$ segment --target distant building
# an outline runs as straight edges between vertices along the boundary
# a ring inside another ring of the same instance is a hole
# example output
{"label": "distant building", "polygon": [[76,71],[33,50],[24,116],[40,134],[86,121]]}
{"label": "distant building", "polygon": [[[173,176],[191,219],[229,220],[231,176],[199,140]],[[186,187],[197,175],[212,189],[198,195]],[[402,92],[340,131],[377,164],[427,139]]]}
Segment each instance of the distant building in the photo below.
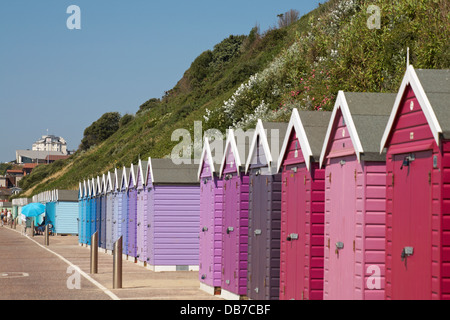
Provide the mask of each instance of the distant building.
{"label": "distant building", "polygon": [[32,151],[50,151],[59,152],[63,154],[63,155],[67,155],[68,154],[67,149],[67,143],[62,137],[58,137],[53,135],[44,135],[41,139],[35,142],[32,147]]}
{"label": "distant building", "polygon": [[45,160],[46,160],[47,163],[52,163],[59,160],[63,160],[68,158],[71,156],[69,155],[50,155],[48,156],[47,156]]}
{"label": "distant building", "polygon": [[49,159],[47,159],[47,157],[52,156],[64,156],[68,155],[61,152],[57,151],[43,151],[23,150],[16,150],[16,163],[19,164],[34,163],[43,164],[47,163]]}

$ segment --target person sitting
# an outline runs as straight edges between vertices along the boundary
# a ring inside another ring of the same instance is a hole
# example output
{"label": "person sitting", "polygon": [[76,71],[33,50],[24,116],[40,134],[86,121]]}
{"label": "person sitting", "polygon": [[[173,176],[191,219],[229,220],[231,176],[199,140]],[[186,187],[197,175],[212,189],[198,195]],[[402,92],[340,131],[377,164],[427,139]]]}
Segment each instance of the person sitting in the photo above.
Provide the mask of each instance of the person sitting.
{"label": "person sitting", "polygon": [[35,227],[35,233],[39,235],[42,235],[44,233],[46,224],[46,220],[44,216],[42,223],[39,226]]}

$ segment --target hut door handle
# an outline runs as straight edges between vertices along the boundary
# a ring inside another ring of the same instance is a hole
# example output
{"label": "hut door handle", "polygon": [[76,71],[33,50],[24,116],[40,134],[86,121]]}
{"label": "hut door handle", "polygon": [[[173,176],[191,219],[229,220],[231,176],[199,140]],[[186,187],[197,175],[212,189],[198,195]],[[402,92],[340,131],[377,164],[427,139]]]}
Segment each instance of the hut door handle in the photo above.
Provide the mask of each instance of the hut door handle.
{"label": "hut door handle", "polygon": [[261,235],[262,232],[261,229],[256,229],[254,232],[255,236],[260,235]]}
{"label": "hut door handle", "polygon": [[298,234],[295,233],[291,233],[289,236],[288,234],[287,241],[298,240]]}
{"label": "hut door handle", "polygon": [[234,231],[234,228],[232,227],[228,227],[227,230],[227,234],[228,234],[233,231]]}
{"label": "hut door handle", "polygon": [[208,228],[207,227],[203,227],[202,230],[204,232],[208,231]]}
{"label": "hut door handle", "polygon": [[404,247],[401,254],[401,258],[402,262],[406,260],[408,256],[409,256],[413,255],[414,251],[414,248],[412,247]]}

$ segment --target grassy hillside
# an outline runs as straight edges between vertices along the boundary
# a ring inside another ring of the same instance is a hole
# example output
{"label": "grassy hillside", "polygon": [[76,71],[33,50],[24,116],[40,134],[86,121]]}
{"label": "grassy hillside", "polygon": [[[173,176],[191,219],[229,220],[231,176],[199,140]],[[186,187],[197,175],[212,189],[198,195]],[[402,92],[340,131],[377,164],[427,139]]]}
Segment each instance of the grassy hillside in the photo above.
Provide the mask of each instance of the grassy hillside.
{"label": "grassy hillside", "polygon": [[[257,28],[252,29],[248,35],[231,36],[215,46],[213,50],[205,51],[195,60],[179,82],[160,99],[151,99],[139,107],[135,117],[104,142],[85,151],[79,151],[69,159],[57,162],[49,166],[40,166],[22,182],[26,197],[50,189],[76,189],[80,180],[101,174],[116,167],[128,166],[142,158],[167,156],[179,141],[171,141],[172,132],[179,128],[187,129],[193,134],[194,121],[202,121],[203,130],[214,128],[224,131],[228,127],[250,127],[259,117],[266,120],[287,121],[293,107],[316,110],[327,110],[332,108],[338,90],[357,91],[396,92],[406,67],[406,48],[410,47],[410,62],[417,68],[450,68],[449,29],[449,3],[444,0],[408,0],[391,2],[387,0],[330,0],[288,27],[268,30],[261,35]],[[381,25],[379,29],[369,29],[367,22],[372,13],[367,11],[369,5],[379,6],[381,14]]]}

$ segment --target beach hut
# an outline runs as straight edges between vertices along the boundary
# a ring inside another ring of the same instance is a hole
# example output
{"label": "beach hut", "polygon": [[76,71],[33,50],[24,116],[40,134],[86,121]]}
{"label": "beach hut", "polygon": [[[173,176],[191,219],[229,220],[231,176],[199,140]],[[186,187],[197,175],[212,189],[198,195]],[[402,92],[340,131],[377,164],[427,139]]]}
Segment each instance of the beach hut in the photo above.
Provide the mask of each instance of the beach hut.
{"label": "beach hut", "polygon": [[128,228],[127,226],[128,238],[127,236],[128,245],[127,246],[128,250],[127,254],[129,258],[136,258],[137,254],[137,248],[136,250],[137,240],[136,236],[137,228],[137,178],[136,180],[137,174],[138,166],[131,163],[128,180]]}
{"label": "beach hut", "polygon": [[95,229],[98,233],[98,241],[99,241],[98,245],[100,246],[101,232],[102,206],[102,200],[101,202],[102,196],[101,197],[102,189],[102,184],[100,176],[97,176],[96,181],[96,225]]}
{"label": "beach hut", "polygon": [[223,180],[219,177],[220,165],[223,156],[224,140],[219,140],[210,142],[208,138],[205,138],[199,166],[198,177],[198,181],[200,181],[200,221],[199,244],[199,275],[200,287],[202,290],[211,294],[220,294],[222,265],[221,263],[222,245],[223,194]]}
{"label": "beach hut", "polygon": [[234,131],[233,129],[228,129],[227,138],[223,159],[221,163],[220,175],[224,182],[224,205],[222,235],[222,263],[221,296],[226,299],[239,299],[243,297],[247,294],[247,271],[248,239],[248,205],[249,177],[245,173],[245,161],[247,158],[249,147],[249,141],[253,135],[254,130],[249,130],[245,133],[241,130]]}
{"label": "beach hut", "polygon": [[84,184],[81,182],[79,182],[78,201],[78,216],[77,220],[78,230],[78,241],[81,246],[83,242],[82,239],[82,223],[83,211],[84,191]]}
{"label": "beach hut", "polygon": [[105,226],[106,242],[106,252],[112,254],[113,246],[114,245],[113,238],[113,231],[114,209],[114,182],[113,175],[110,171],[106,175],[106,213],[105,218],[106,222]]}
{"label": "beach hut", "polygon": [[107,177],[104,173],[102,176],[101,185],[101,194],[100,192],[101,200],[101,223],[99,239],[99,245],[101,248],[106,250],[106,237],[107,231],[106,233],[107,217],[107,191],[106,193],[107,187]]}
{"label": "beach hut", "polygon": [[387,208],[386,233],[386,299],[450,299],[450,138],[450,70],[415,70],[413,66],[409,66],[405,74],[396,98],[381,144],[381,151],[387,151],[387,183],[386,204]]}
{"label": "beach hut", "polygon": [[112,218],[112,245],[114,246],[115,242],[120,238],[121,234],[122,225],[120,220],[122,215],[120,203],[121,197],[119,197],[120,187],[120,176],[119,171],[116,167],[113,174],[111,172],[112,184],[113,203]]}
{"label": "beach hut", "polygon": [[123,248],[123,254],[127,256],[128,250],[128,187],[129,169],[124,166],[120,173],[119,188],[119,195],[118,193],[119,201],[119,215],[118,219],[120,224],[121,224],[120,229],[120,236],[124,237],[122,242]]}
{"label": "beach hut", "polygon": [[147,246],[148,234],[150,226],[148,220],[150,206],[149,205],[149,190],[146,184],[147,173],[148,167],[148,162],[144,161],[143,163],[140,158],[137,169],[136,184],[137,194],[136,233],[136,257],[138,261],[144,265],[146,265],[148,261],[147,252]]}
{"label": "beach hut", "polygon": [[81,230],[81,234],[82,244],[87,244],[87,240],[88,226],[87,222],[88,212],[89,191],[89,185],[88,181],[84,180],[83,186],[84,188],[84,194],[82,204],[82,211]]}
{"label": "beach hut", "polygon": [[395,94],[372,93],[345,93],[340,90],[333,110],[320,157],[320,167],[325,166],[325,237],[324,286],[324,299],[384,299],[385,253],[385,199],[386,177],[385,154],[379,154],[379,145],[395,99]]}
{"label": "beach hut", "polygon": [[245,168],[250,180],[249,191],[248,230],[248,268],[247,297],[254,300],[279,300],[280,251],[280,226],[281,196],[281,174],[277,174],[277,165],[280,149],[286,133],[287,123],[271,123],[258,120],[247,158]]}
{"label": "beach hut", "polygon": [[53,229],[56,235],[78,235],[78,222],[77,218],[78,214],[78,192],[70,190],[53,190],[51,199],[46,205],[46,220],[53,225]]}
{"label": "beach hut", "polygon": [[91,242],[92,226],[92,200],[93,188],[91,179],[87,179],[87,188],[88,188],[86,197],[85,212],[85,231],[84,235],[85,239],[85,243],[89,246]]}
{"label": "beach hut", "polygon": [[[22,224],[21,213],[22,215],[22,208],[32,202],[30,198],[17,198],[12,200],[12,204],[15,208],[16,207],[17,212],[16,215],[16,223],[20,225]],[[81,188],[81,183],[80,186]]]}
{"label": "beach hut", "polygon": [[280,300],[323,300],[324,236],[324,203],[325,199],[324,178],[325,174],[324,169],[319,169],[319,159],[322,145],[330,118],[330,112],[307,111],[300,111],[293,109],[291,117],[282,146],[278,161],[278,169],[282,172],[281,221],[280,291]]}
{"label": "beach hut", "polygon": [[90,245],[91,243],[92,235],[97,231],[96,227],[97,213],[97,187],[95,178],[91,178],[91,183],[90,190],[91,188],[90,197],[90,232],[88,236],[88,239]]}
{"label": "beach hut", "polygon": [[148,267],[154,271],[198,271],[199,267],[200,189],[197,174],[198,165],[192,164],[176,164],[170,159],[154,159],[148,158],[145,185],[148,191],[147,246],[147,255]]}

